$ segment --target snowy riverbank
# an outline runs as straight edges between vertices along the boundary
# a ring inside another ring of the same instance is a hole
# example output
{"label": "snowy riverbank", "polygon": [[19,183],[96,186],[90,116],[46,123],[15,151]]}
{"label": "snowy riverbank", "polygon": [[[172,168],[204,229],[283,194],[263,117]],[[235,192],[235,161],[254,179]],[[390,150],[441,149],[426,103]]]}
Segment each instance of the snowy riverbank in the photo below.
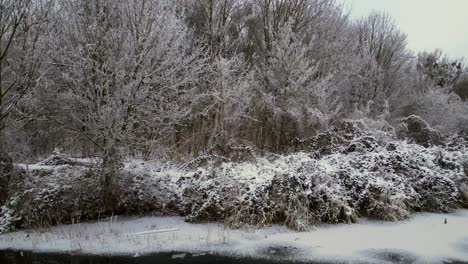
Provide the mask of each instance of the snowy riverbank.
{"label": "snowy riverbank", "polygon": [[[254,257],[301,260],[345,260],[381,263],[397,259],[418,263],[438,263],[449,259],[468,261],[468,210],[460,210],[453,214],[418,214],[408,221],[395,223],[361,220],[359,224],[349,225],[325,225],[308,232],[296,232],[279,225],[261,229],[249,230],[242,229],[238,230],[227,229],[224,225],[215,223],[205,224],[192,224],[184,222],[182,217],[115,218],[100,222],[60,226],[38,231],[24,231],[0,235],[0,250],[10,249],[43,252],[71,252],[77,254],[95,254],[138,255],[162,252],[179,252],[223,254]],[[150,230],[165,230],[169,232],[146,234],[134,234]]]}

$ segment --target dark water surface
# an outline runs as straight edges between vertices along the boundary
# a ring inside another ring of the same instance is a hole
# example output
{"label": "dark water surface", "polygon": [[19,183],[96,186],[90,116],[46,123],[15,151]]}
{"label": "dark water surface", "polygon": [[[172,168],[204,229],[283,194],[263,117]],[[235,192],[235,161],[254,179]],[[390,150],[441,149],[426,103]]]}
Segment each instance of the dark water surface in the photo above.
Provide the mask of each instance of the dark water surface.
{"label": "dark water surface", "polygon": [[[91,256],[49,253],[40,253],[13,251],[0,251],[0,264],[219,264],[276,264],[280,263],[289,264],[297,263],[302,264],[339,264],[348,262],[296,262],[281,260],[254,259],[248,258],[241,258],[213,255],[196,255],[181,253],[165,253],[154,255],[149,255],[136,257],[124,256]],[[417,261],[409,258],[393,256],[393,259],[385,258],[381,259],[382,263],[416,263]],[[462,262],[454,260],[442,262],[445,264],[468,264],[468,262]],[[362,263],[379,263],[380,260],[369,262]]]}
{"label": "dark water surface", "polygon": [[[196,255],[181,253],[165,253],[154,255],[148,255],[136,257],[124,256],[89,256],[48,253],[39,253],[12,251],[0,251],[0,264],[216,264],[220,263],[225,264],[272,264],[285,263],[290,264],[298,262],[284,261],[278,261],[262,259],[240,258],[225,256],[211,255],[207,254],[203,255]],[[330,262],[313,262],[313,264],[333,264]]]}

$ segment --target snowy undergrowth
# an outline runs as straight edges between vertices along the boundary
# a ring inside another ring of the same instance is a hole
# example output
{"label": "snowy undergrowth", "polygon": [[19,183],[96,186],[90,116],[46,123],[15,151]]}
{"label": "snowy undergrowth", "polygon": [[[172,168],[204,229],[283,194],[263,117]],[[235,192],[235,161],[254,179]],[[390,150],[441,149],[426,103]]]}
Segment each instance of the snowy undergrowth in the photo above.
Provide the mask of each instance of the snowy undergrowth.
{"label": "snowy undergrowth", "polygon": [[[246,224],[264,226],[272,223],[283,224],[298,230],[305,230],[312,225],[323,223],[354,222],[357,217],[364,216],[380,220],[395,221],[407,218],[411,212],[449,212],[464,205],[463,187],[467,180],[462,164],[467,155],[462,151],[448,151],[438,147],[426,148],[417,145],[394,141],[382,147],[375,142],[364,149],[340,152],[317,159],[310,153],[300,153],[279,157],[271,161],[266,158],[261,158],[255,163],[229,163],[202,169],[187,179],[190,183],[185,184],[184,200],[189,208],[189,220],[199,221],[210,220],[224,220],[232,226],[242,226]],[[364,141],[369,142],[370,137],[355,139],[353,143]]]}
{"label": "snowy undergrowth", "polygon": [[199,166],[194,162],[187,166],[132,160],[127,161],[120,176],[114,179],[113,194],[116,202],[112,210],[105,209],[100,194],[99,170],[95,168],[98,161],[60,157],[51,157],[37,164],[17,166],[21,176],[15,193],[2,208],[0,218],[0,231],[4,232],[20,228],[30,228],[97,219],[114,214],[140,214],[181,215],[191,222],[221,221],[234,228],[249,226],[262,227],[274,224],[281,224],[296,230],[304,231],[323,223],[354,223],[361,217],[389,221],[396,221],[408,218],[412,212],[440,212],[447,213],[466,206],[468,198],[467,154],[465,141],[457,137],[449,138],[444,146],[425,147],[396,138],[389,129],[370,130],[366,133],[358,127],[364,124],[357,121],[337,132],[327,132],[302,142],[301,151],[286,155],[271,155],[242,162],[221,161],[215,157],[205,160]]}

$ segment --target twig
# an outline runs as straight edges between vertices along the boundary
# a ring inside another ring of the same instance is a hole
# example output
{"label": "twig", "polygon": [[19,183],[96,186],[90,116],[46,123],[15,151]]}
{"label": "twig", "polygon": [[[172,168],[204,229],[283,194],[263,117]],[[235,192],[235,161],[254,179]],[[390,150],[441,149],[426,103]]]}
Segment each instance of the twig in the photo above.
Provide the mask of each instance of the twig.
{"label": "twig", "polygon": [[177,231],[180,229],[178,228],[173,228],[171,229],[165,229],[157,230],[153,230],[142,232],[136,233],[126,234],[126,236],[133,236],[142,235],[151,234],[164,233]]}

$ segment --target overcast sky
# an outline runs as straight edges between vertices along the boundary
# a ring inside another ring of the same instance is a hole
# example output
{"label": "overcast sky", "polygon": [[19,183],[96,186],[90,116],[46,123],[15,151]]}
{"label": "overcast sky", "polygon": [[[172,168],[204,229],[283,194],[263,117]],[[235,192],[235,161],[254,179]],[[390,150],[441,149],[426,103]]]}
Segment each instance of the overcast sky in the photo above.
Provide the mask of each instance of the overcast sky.
{"label": "overcast sky", "polygon": [[408,42],[409,48],[415,51],[429,51],[440,48],[451,57],[465,57],[468,61],[468,0],[340,0],[352,9],[352,14],[357,17],[367,15],[373,10],[380,10],[385,11],[391,15],[399,25],[401,30],[408,34]]}

